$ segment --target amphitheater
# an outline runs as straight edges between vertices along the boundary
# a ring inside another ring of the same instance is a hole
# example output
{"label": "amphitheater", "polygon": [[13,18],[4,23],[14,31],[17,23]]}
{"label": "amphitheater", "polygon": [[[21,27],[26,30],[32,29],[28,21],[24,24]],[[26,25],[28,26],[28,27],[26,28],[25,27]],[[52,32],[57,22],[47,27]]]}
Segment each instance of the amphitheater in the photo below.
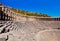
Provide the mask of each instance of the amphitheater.
{"label": "amphitheater", "polygon": [[[6,17],[6,16],[3,16],[4,18],[2,18],[2,17],[0,18],[0,41],[60,41],[60,18],[52,18],[52,17],[51,18],[48,17],[48,18],[47,17],[44,18],[44,17],[22,16],[22,15],[19,15],[15,13],[13,11],[11,11],[9,13],[6,13],[6,11],[8,12],[9,11],[9,9],[4,11],[4,14],[9,16]],[[12,16],[11,17],[9,13],[12,13],[14,15],[14,18],[12,18]],[[18,16],[19,18],[17,18]],[[4,8],[4,7],[2,6]],[[6,8],[7,9],[7,8]],[[2,10],[3,11],[3,10]],[[1,13],[0,14],[1,14]],[[2,13],[3,14],[3,13]],[[1,16],[1,15],[0,15]]]}

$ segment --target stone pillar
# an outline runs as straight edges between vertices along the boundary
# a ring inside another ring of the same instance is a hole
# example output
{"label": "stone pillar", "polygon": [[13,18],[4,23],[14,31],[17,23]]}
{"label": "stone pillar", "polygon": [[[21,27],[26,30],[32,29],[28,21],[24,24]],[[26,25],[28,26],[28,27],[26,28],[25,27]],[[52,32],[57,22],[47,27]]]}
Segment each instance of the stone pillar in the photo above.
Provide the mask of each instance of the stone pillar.
{"label": "stone pillar", "polygon": [[7,21],[8,19],[8,13],[7,15]]}
{"label": "stone pillar", "polygon": [[6,16],[4,13],[4,19],[5,21],[5,16]]}
{"label": "stone pillar", "polygon": [[10,21],[10,16],[8,16],[8,17]]}
{"label": "stone pillar", "polygon": [[1,20],[3,20],[3,12],[1,12]]}

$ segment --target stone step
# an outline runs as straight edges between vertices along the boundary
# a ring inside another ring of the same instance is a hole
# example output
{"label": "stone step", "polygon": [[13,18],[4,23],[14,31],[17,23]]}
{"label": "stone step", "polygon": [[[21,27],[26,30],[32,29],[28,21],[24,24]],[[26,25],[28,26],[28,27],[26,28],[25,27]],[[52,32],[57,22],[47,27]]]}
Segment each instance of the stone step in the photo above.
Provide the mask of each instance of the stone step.
{"label": "stone step", "polygon": [[8,21],[4,24],[6,25],[3,25],[0,29],[0,33],[4,33],[5,31],[5,33],[9,31],[8,29],[10,29],[10,27],[11,27],[13,22],[12,21]]}

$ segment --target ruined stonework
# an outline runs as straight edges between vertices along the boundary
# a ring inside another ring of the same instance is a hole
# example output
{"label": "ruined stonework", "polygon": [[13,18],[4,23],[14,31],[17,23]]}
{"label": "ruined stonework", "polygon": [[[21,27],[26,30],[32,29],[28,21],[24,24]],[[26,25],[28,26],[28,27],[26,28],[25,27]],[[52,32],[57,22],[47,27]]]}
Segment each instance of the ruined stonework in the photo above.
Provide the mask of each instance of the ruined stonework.
{"label": "ruined stonework", "polygon": [[[0,41],[60,41],[60,18],[44,17],[40,17],[32,16],[21,15],[14,12],[9,9],[11,8],[5,7],[6,8],[2,7],[4,8],[4,12],[3,10],[1,11],[5,13],[0,13],[0,14],[3,14],[3,17],[1,17],[1,15],[0,16],[1,18],[0,23]],[[7,17],[5,16],[4,15],[9,15]],[[1,21],[2,19],[5,20],[5,21]],[[6,21],[7,20],[5,19],[9,20],[10,21]],[[6,13],[6,11],[7,11],[7,12]]]}
{"label": "ruined stonework", "polygon": [[2,41],[60,41],[59,37],[60,39],[60,21],[19,21],[21,22],[17,21],[0,21],[0,40],[2,37]]}

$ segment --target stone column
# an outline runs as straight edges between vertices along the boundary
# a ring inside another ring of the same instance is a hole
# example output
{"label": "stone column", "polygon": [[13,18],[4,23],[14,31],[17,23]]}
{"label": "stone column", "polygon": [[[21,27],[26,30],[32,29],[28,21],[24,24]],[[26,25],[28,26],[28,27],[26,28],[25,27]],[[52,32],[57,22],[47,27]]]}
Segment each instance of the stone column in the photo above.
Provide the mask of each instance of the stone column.
{"label": "stone column", "polygon": [[8,13],[7,15],[7,21],[8,19]]}
{"label": "stone column", "polygon": [[3,12],[1,10],[1,20],[3,20]]}
{"label": "stone column", "polygon": [[5,16],[6,16],[4,13],[4,19],[5,21]]}

